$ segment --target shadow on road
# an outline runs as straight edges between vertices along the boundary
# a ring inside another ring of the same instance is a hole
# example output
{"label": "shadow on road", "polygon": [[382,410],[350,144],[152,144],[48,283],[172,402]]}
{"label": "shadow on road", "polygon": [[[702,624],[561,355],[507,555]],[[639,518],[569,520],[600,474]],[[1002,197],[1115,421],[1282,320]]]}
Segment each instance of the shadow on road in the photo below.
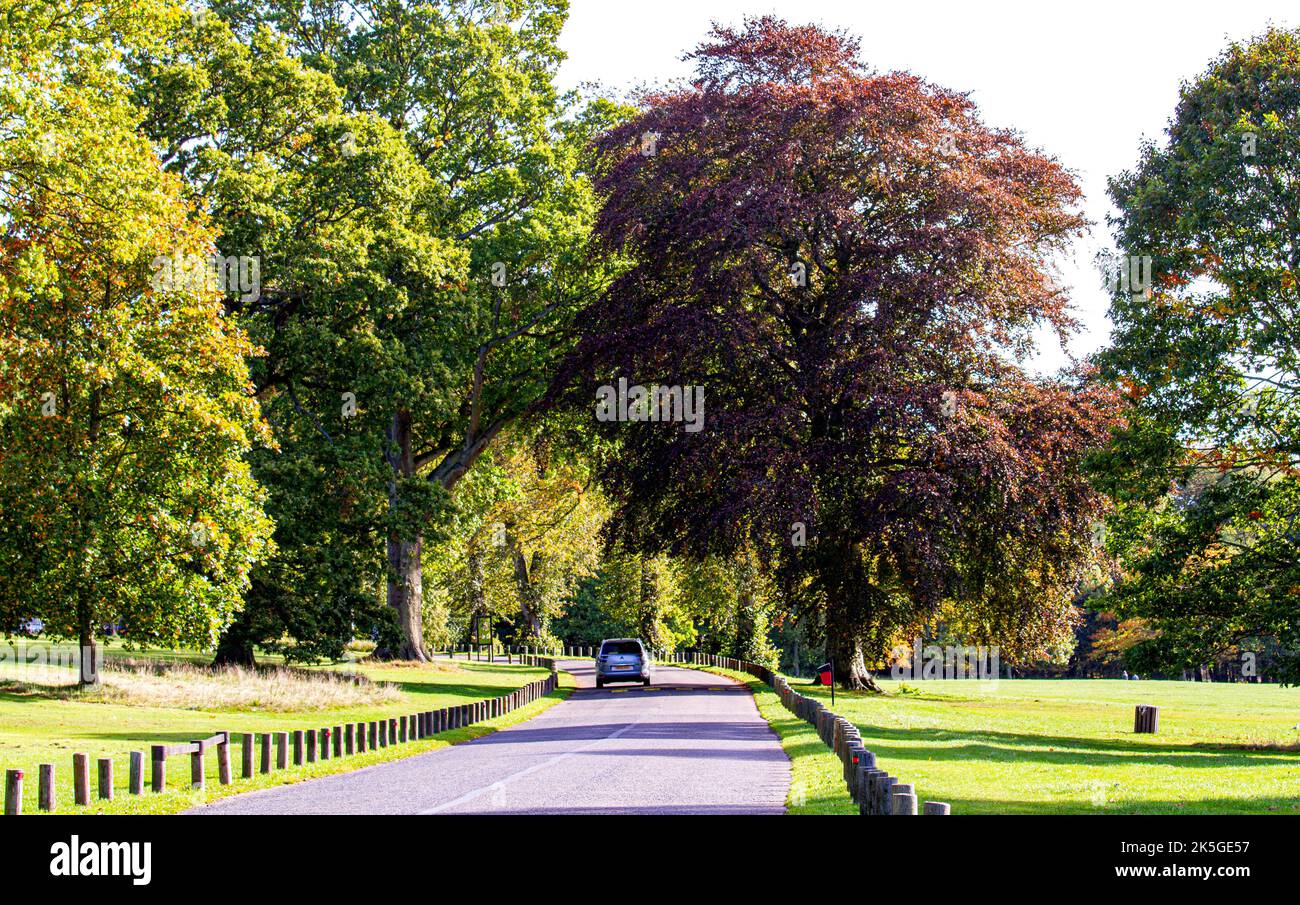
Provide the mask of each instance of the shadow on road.
{"label": "shadow on road", "polygon": [[[692,721],[688,722],[640,722],[620,734],[623,740],[661,740],[676,739],[765,742],[773,736],[766,724],[742,723],[719,721]],[[497,733],[479,738],[468,744],[479,745],[556,742],[578,742],[604,739],[627,727],[627,723],[597,723],[580,725],[530,728],[520,726],[503,733]],[[670,754],[670,749],[656,749]]]}

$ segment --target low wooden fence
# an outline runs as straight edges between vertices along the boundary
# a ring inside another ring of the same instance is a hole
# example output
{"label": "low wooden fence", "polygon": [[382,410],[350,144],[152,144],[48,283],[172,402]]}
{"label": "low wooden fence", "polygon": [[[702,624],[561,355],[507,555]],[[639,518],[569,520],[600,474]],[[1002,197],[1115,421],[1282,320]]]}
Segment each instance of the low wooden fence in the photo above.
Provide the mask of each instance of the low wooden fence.
{"label": "low wooden fence", "polygon": [[[786,678],[763,666],[731,658],[705,654],[688,654],[681,662],[748,673],[773,688],[785,708],[814,727],[822,740],[839,758],[843,769],[843,780],[861,815],[918,815],[918,798],[914,785],[900,781],[878,766],[875,755],[862,744],[859,730],[852,722],[830,710],[818,699],[795,692]],[[942,802],[924,802],[921,813],[928,815],[946,815],[951,813],[950,805]]]}
{"label": "low wooden fence", "polygon": [[[149,787],[154,794],[166,790],[168,760],[186,756],[190,758],[190,789],[199,790],[206,788],[208,752],[215,752],[219,784],[226,785],[233,783],[231,747],[238,740],[241,749],[240,778],[251,779],[255,772],[262,774],[332,759],[344,758],[414,741],[502,716],[546,696],[559,686],[554,658],[529,654],[526,663],[550,668],[550,675],[495,698],[384,719],[343,724],[316,729],[255,733],[219,732],[206,738],[182,744],[151,745]],[[73,754],[73,804],[87,807],[91,802],[90,760],[84,752]],[[56,812],[55,764],[40,764],[38,776],[38,811]],[[24,770],[6,770],[4,815],[22,814]],[[97,798],[103,802],[114,799],[113,757],[97,759]],[[129,795],[144,795],[145,755],[140,750],[129,752]]]}

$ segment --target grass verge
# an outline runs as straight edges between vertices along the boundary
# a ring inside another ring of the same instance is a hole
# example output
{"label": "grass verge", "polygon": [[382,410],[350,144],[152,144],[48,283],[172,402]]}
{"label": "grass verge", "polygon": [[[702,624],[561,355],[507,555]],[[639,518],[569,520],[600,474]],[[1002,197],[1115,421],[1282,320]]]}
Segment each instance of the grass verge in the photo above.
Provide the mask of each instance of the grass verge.
{"label": "grass verge", "polygon": [[[545,669],[512,665],[468,662],[449,667],[445,660],[430,668],[384,664],[352,666],[372,681],[392,683],[401,691],[395,702],[379,705],[336,707],[300,712],[267,711],[253,708],[215,710],[125,705],[78,699],[61,688],[41,691],[21,686],[0,693],[0,769],[17,768],[26,771],[23,814],[36,813],[38,764],[56,765],[57,813],[172,813],[228,795],[348,771],[409,756],[476,737],[532,717],[569,695],[571,679],[561,674],[561,688],[544,699],[495,720],[353,757],[319,762],[247,780],[239,779],[242,752],[238,743],[232,746],[232,763],[236,779],[230,786],[219,786],[215,753],[207,757],[206,792],[194,793],[188,788],[189,758],[168,759],[168,789],[158,794],[128,795],[128,751],[148,751],[149,744],[186,742],[222,731],[236,733],[305,730],[404,715],[498,696],[548,674]],[[115,800],[78,808],[72,804],[72,753],[83,752],[90,756],[92,793],[96,785],[94,761],[100,757],[113,757]]]}
{"label": "grass verge", "polygon": [[[266,775],[256,774],[249,780],[237,780],[229,786],[213,785],[211,781],[204,792],[175,788],[158,795],[127,796],[114,802],[77,810],[85,813],[140,814],[172,814],[234,795],[352,771],[375,765],[399,760],[478,738],[531,719],[568,697],[573,690],[572,679],[561,673],[561,687],[546,696],[506,715],[464,728],[441,733],[436,736],[338,760],[323,761]],[[231,753],[237,777],[239,769],[239,752],[237,744]]]}

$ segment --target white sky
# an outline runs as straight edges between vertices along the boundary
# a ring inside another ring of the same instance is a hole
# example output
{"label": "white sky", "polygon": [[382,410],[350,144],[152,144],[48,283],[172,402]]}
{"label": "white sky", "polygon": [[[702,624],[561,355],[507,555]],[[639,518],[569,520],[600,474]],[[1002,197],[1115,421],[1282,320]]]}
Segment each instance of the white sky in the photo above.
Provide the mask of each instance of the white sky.
{"label": "white sky", "polygon": [[[1071,261],[1063,262],[1061,279],[1070,289],[1083,330],[1070,342],[1070,352],[1082,356],[1105,344],[1108,337],[1107,300],[1092,261],[1097,249],[1108,246],[1106,178],[1133,165],[1141,138],[1160,139],[1175,106],[1180,82],[1198,75],[1230,40],[1245,40],[1270,24],[1300,28],[1300,7],[1295,0],[1252,0],[1167,2],[1100,0],[1082,3],[1038,2],[926,0],[922,2],[815,0],[571,0],[571,13],[560,43],[569,56],[560,73],[565,88],[592,81],[619,95],[640,84],[656,84],[689,74],[691,68],[679,58],[703,38],[713,20],[738,25],[745,15],[775,14],[797,24],[810,22],[845,29],[861,38],[864,61],[877,71],[908,70],[936,84],[970,93],[987,124],[1019,130],[1030,144],[1056,157],[1077,175],[1086,197],[1084,212],[1095,224],[1092,237],[1079,243]],[[1066,362],[1066,355],[1053,340],[1041,343],[1036,368],[1050,372]]]}

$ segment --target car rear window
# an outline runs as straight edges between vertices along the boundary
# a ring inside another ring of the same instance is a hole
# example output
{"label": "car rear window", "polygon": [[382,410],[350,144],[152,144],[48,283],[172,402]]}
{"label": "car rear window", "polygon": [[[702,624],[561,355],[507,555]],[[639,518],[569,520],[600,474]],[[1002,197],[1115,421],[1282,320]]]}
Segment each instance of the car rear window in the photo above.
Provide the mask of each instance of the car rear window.
{"label": "car rear window", "polygon": [[601,654],[606,655],[622,654],[627,655],[640,655],[642,652],[641,647],[636,641],[617,641],[615,642],[605,642],[602,647]]}

